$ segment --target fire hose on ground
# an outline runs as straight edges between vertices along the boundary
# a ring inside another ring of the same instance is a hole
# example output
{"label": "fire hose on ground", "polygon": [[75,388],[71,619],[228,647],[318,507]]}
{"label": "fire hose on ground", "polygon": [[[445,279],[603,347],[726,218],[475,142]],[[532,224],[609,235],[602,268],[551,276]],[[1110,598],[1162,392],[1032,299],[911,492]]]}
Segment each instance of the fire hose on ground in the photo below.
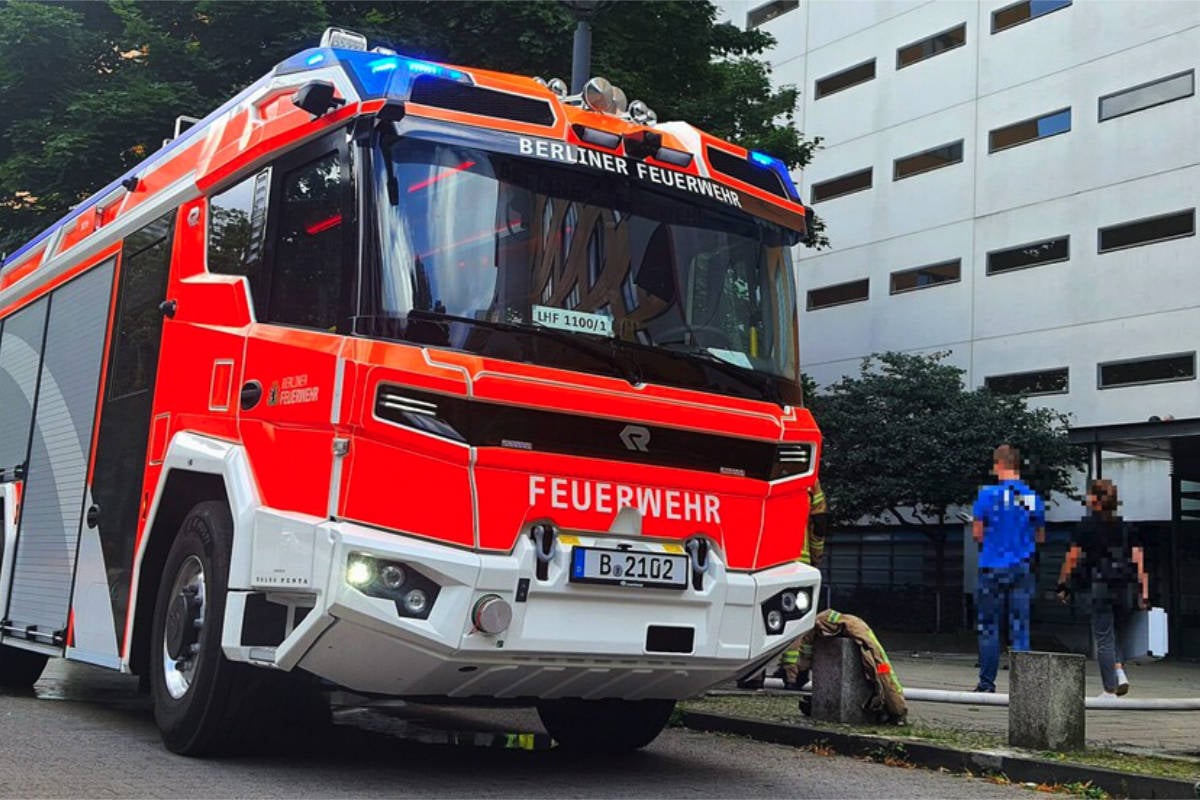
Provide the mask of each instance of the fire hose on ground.
{"label": "fire hose on ground", "polygon": [[[1186,698],[1135,698],[1134,697],[1089,697],[1085,699],[1085,708],[1098,710],[1155,711],[1200,711],[1200,697]],[[934,702],[983,706],[1009,706],[1009,694],[907,687],[903,693],[906,701]],[[781,679],[769,677],[764,680],[764,691],[770,694],[795,694],[795,690],[785,690]],[[708,694],[744,694],[744,691],[730,692],[713,691]],[[810,682],[800,691],[812,691]]]}

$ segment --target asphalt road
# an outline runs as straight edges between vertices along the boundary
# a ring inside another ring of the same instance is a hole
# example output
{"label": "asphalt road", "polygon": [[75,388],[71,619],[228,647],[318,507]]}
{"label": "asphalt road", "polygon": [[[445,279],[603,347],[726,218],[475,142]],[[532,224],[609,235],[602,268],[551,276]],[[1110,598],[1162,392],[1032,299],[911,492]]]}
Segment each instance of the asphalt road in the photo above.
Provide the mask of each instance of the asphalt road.
{"label": "asphalt road", "polygon": [[[172,755],[161,746],[147,696],[138,694],[135,679],[84,666],[52,661],[33,695],[0,695],[0,797],[159,797],[176,799],[192,797],[431,797],[863,797],[1030,797],[1028,790],[962,777],[888,766],[734,738],[670,729],[645,750],[627,757],[573,758],[552,749],[533,712],[521,709],[479,710],[404,706],[394,703],[363,707],[335,704],[334,726],[326,732],[289,731],[286,749],[274,754],[200,761]],[[356,698],[334,697],[344,704]]]}

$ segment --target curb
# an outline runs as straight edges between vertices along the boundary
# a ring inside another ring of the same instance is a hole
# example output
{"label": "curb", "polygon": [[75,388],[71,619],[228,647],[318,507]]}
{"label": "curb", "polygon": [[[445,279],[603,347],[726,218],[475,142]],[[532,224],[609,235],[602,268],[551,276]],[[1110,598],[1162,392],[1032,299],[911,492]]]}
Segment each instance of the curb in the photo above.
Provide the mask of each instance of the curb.
{"label": "curb", "polygon": [[926,769],[944,769],[954,772],[983,772],[1002,773],[1013,782],[1058,783],[1088,782],[1115,796],[1146,798],[1175,798],[1181,800],[1200,798],[1200,783],[1126,773],[1095,767],[1038,759],[1007,752],[966,750],[913,740],[866,734],[847,733],[807,727],[803,725],[765,722],[748,718],[684,711],[683,726],[700,731],[735,734],[766,742],[802,747],[817,743],[830,747],[841,755],[870,756],[897,744],[903,744],[903,759]]}

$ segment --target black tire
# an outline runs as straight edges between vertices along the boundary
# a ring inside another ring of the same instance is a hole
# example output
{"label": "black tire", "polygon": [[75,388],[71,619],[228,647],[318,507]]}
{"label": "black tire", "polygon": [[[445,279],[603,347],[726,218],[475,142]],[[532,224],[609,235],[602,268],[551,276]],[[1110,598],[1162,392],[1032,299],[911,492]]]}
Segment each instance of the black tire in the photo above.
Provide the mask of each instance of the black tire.
{"label": "black tire", "polygon": [[48,655],[8,646],[0,646],[0,688],[12,690],[29,690],[40,677],[48,661]]}
{"label": "black tire", "polygon": [[565,750],[570,752],[621,754],[642,748],[652,742],[666,726],[675,707],[675,700],[586,700],[570,698],[540,701],[537,706],[538,714],[551,737]]}
{"label": "black tire", "polygon": [[[155,605],[150,647],[150,680],[156,721],[164,743],[169,750],[184,755],[209,755],[227,747],[231,734],[236,732],[235,708],[231,703],[232,687],[242,670],[224,658],[220,647],[233,529],[230,511],[223,503],[211,501],[197,504],[185,518],[168,554],[161,577]],[[175,583],[186,563],[194,566],[196,558],[202,570],[203,602],[203,626],[194,635],[199,648],[190,678],[181,696],[175,697],[168,685],[170,670],[164,659],[164,641],[173,603],[178,601]]]}
{"label": "black tire", "polygon": [[[282,735],[295,735],[295,726],[313,730],[329,723],[329,707],[314,678],[301,673],[282,673],[227,660],[220,648],[234,526],[229,509],[223,502],[210,501],[197,504],[183,521],[165,563],[156,600],[150,646],[150,685],[156,719],[165,747],[178,754],[197,756],[269,751],[286,743]],[[178,620],[181,608],[177,583],[185,564],[193,566],[198,562],[203,572],[203,625],[187,642],[198,646],[186,688],[180,694],[179,669],[172,685],[165,650],[167,628],[173,612]]]}

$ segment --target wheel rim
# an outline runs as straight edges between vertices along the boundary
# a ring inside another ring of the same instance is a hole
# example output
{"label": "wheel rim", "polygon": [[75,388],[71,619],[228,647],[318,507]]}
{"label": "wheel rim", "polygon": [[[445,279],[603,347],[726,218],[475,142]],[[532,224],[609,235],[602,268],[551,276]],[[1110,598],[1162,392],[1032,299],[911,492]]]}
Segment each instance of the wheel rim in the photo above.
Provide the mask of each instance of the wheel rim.
{"label": "wheel rim", "polygon": [[191,555],[181,564],[173,585],[161,646],[163,675],[168,693],[175,699],[183,698],[191,686],[201,654],[201,636],[205,620],[205,576],[203,564],[197,556]]}

